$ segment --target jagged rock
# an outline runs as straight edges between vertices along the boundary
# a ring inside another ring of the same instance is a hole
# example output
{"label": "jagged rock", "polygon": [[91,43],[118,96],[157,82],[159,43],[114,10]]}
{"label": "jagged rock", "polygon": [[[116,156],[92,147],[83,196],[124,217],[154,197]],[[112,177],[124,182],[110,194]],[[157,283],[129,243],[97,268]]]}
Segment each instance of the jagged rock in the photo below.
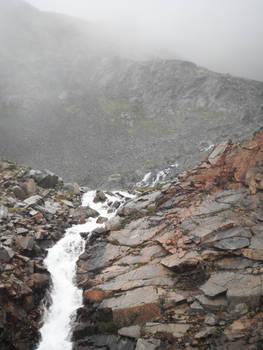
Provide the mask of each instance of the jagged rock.
{"label": "jagged rock", "polygon": [[128,338],[133,338],[137,339],[140,338],[141,332],[141,327],[138,325],[134,325],[136,326],[124,327],[118,330],[118,334],[121,336],[130,337]]}

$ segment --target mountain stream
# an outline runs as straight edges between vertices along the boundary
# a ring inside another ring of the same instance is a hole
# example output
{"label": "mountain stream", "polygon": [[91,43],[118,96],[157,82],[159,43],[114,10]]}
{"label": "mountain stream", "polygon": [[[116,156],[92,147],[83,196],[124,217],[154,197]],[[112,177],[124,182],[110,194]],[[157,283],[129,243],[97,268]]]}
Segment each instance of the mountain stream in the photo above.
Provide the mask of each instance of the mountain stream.
{"label": "mountain stream", "polygon": [[[49,309],[45,309],[44,324],[40,331],[42,340],[36,350],[72,350],[72,345],[70,335],[72,323],[77,310],[82,304],[82,291],[78,289],[74,282],[76,271],[76,263],[80,254],[84,251],[85,241],[80,234],[82,232],[91,232],[96,228],[105,225],[96,223],[97,218],[91,218],[84,224],[76,225],[66,230],[64,237],[56,243],[53,247],[49,249],[48,254],[45,260],[45,264],[48,270],[51,274],[53,284],[51,292],[52,303]],[[111,194],[105,193],[107,199],[103,204],[102,202],[94,203],[93,200],[97,191],[90,191],[85,193],[82,199],[82,206],[87,206],[99,212],[100,216],[110,219],[115,216],[116,210],[113,206],[109,206],[108,203],[113,203],[117,201],[124,203],[126,199],[133,196],[125,192],[115,192]]]}

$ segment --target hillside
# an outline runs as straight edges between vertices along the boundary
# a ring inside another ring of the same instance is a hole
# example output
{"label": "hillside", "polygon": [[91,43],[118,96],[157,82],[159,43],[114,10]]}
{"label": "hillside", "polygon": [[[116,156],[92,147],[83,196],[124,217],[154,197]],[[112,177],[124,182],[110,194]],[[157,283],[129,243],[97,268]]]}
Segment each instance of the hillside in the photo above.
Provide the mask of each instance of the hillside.
{"label": "hillside", "polygon": [[204,157],[207,148],[230,137],[234,141],[249,137],[263,122],[263,83],[215,73],[188,62],[172,60],[136,61],[119,56],[118,42],[114,44],[97,27],[86,22],[60,15],[41,12],[23,2],[3,0],[0,5],[0,52],[0,141],[1,157],[39,168],[48,168],[63,176],[67,181],[75,181],[93,187],[125,187],[138,181],[147,171],[166,168],[170,164],[179,163],[178,172],[190,168]]}
{"label": "hillside", "polygon": [[[72,330],[73,350],[96,350],[100,349],[119,350],[168,350],[193,349],[218,350],[233,349],[248,350],[261,349],[263,340],[262,325],[263,316],[262,307],[263,197],[263,130],[247,141],[235,144],[223,142],[199,165],[174,181],[157,188],[146,188],[143,193],[119,208],[116,216],[94,232],[81,232],[86,246],[77,263],[77,284],[83,291],[83,306],[77,310],[77,316]],[[0,346],[2,350],[34,350],[40,338],[39,329],[42,325],[43,303],[50,305],[48,289],[52,283],[50,274],[42,263],[48,249],[64,236],[64,231],[68,226],[85,223],[92,215],[99,222],[105,222],[104,218],[88,207],[79,207],[81,188],[63,182],[55,174],[33,170],[10,162],[1,162],[0,167],[0,242],[0,261],[1,265],[0,288]],[[103,192],[97,192],[93,201],[101,201],[111,209],[119,203],[107,201]]]}

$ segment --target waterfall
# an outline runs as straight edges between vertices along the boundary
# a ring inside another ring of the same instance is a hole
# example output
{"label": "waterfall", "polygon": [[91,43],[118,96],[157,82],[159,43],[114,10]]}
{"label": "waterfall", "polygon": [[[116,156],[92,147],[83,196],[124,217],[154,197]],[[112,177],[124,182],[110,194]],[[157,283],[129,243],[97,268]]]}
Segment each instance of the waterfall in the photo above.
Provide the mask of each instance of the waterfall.
{"label": "waterfall", "polygon": [[[53,285],[51,292],[52,303],[49,309],[45,310],[44,320],[44,324],[40,331],[42,340],[36,350],[72,350],[72,345],[70,339],[71,327],[76,311],[82,304],[82,291],[78,289],[74,282],[76,271],[76,263],[80,254],[84,251],[85,242],[79,233],[84,232],[91,232],[96,228],[105,225],[96,223],[97,218],[91,218],[84,224],[76,225],[66,230],[65,236],[49,249],[47,256],[44,262],[48,270],[51,274]],[[125,202],[125,198],[133,196],[123,192],[115,192],[111,194],[105,194],[108,200],[104,203],[94,203],[93,201],[96,191],[90,191],[85,193],[82,199],[82,206],[87,206],[98,211],[100,215],[109,219],[115,215],[116,209],[107,205],[107,202],[114,202],[117,200],[121,202]],[[110,213],[108,209],[112,209]]]}

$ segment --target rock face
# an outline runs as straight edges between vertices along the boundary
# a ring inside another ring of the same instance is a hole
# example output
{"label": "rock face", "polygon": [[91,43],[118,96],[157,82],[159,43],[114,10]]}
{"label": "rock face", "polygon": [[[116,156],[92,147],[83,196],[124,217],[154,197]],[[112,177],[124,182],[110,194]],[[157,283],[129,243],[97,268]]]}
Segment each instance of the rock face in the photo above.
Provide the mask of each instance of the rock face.
{"label": "rock face", "polygon": [[[71,211],[76,209],[79,204],[79,196],[63,190],[63,183],[60,184],[61,190],[54,189],[54,177],[47,172],[36,171],[8,162],[0,162],[0,350],[34,350],[39,340],[39,329],[42,323],[43,309],[43,301],[47,296],[47,291],[51,283],[49,274],[43,264],[43,260],[46,255],[46,249],[54,244],[57,240],[61,238],[66,228],[79,222],[79,218],[70,215]],[[41,177],[41,181],[37,181],[36,174]],[[48,182],[45,175],[49,177]]]}
{"label": "rock face", "polygon": [[184,349],[198,349],[221,350],[230,349],[249,350],[262,348],[263,334],[262,328],[263,266],[263,192],[260,186],[256,186],[256,192],[252,191],[247,180],[247,174],[251,168],[263,169],[263,129],[248,141],[234,145],[227,142],[219,146],[202,164],[156,192],[152,189],[148,189],[148,193],[126,203],[119,211],[118,223],[109,231],[87,243],[85,252],[78,261],[78,284],[83,290],[84,306],[78,310],[78,314],[73,332],[74,350],[84,350],[101,348],[97,340],[110,335],[115,336],[115,349],[163,349],[167,350]]}

